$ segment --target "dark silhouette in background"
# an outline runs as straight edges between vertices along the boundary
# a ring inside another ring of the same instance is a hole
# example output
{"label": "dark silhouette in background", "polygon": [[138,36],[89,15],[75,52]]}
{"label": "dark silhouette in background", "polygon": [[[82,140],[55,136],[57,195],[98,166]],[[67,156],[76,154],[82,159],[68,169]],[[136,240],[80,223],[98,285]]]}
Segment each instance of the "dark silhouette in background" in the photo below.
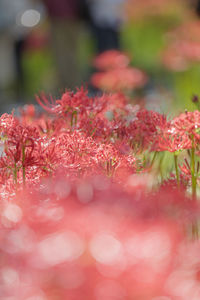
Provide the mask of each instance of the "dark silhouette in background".
{"label": "dark silhouette in background", "polygon": [[[95,48],[94,51],[95,56],[100,54],[108,50],[121,50],[120,37],[121,26],[124,20],[122,5],[126,0],[83,0],[87,6],[87,14],[88,18],[87,19],[89,27],[93,40]],[[91,94],[98,94],[102,92],[91,84],[90,83],[89,88]],[[91,67],[91,75],[97,71],[95,67]]]}
{"label": "dark silhouette in background", "polygon": [[16,75],[16,93],[18,101],[18,102],[22,102],[24,97],[25,82],[23,66],[23,57],[26,40],[26,38],[20,38],[22,39],[17,39],[14,43],[14,56]]}
{"label": "dark silhouette in background", "polygon": [[31,0],[0,0],[0,63],[1,67],[0,74],[0,87],[1,99],[5,99],[1,102],[23,102],[24,98],[24,88],[25,90],[24,81],[24,71],[23,64],[24,46],[28,35],[31,29],[23,23],[23,14],[33,8],[35,2]]}
{"label": "dark silhouette in background", "polygon": [[[44,76],[42,72],[40,74],[40,60],[36,61],[32,60],[29,66],[26,59],[35,57],[27,55],[35,48],[30,46],[30,39],[32,32],[40,31],[41,22],[45,33],[47,43],[50,34],[50,44],[45,44],[42,51],[46,52],[46,46],[52,52],[57,74],[52,84],[50,78],[49,85],[45,85],[48,80],[48,75],[43,88],[53,92],[60,93],[66,88],[74,90],[82,84],[89,81],[92,70],[90,65],[87,66],[91,56],[90,49],[88,52],[88,60],[86,57],[86,63],[78,60],[82,59],[81,52],[82,43],[87,43],[84,45],[83,56],[85,49],[89,46],[87,33],[90,31],[94,46],[93,56],[111,49],[120,49],[120,31],[123,20],[123,12],[120,5],[126,0],[0,0],[0,63],[1,67],[0,74],[0,94],[2,101],[2,107],[10,102],[10,104],[27,101],[29,89],[36,89],[34,83],[32,88],[31,77],[29,73],[33,68],[33,75],[38,71],[38,80]],[[23,18],[23,14],[30,11],[31,9],[40,15],[38,23],[31,25],[31,18],[25,16],[25,24]],[[48,23],[44,22],[46,14],[48,17]],[[84,40],[85,29],[88,29]],[[29,42],[29,47],[26,46]]]}
{"label": "dark silhouette in background", "polygon": [[81,35],[82,16],[83,12],[81,10],[80,0],[43,0],[43,2],[46,6],[49,18],[50,23],[51,39],[51,45],[53,52],[57,68],[58,83],[58,87],[63,89],[64,88],[74,89],[81,84],[80,66],[78,59],[78,52],[80,33]]}
{"label": "dark silhouette in background", "polygon": [[87,1],[89,14],[90,18],[90,25],[94,40],[96,44],[96,49],[98,54],[99,54],[107,50],[116,49],[120,50],[120,32],[121,26],[123,19],[123,14],[122,5],[125,0],[84,0]]}
{"label": "dark silhouette in background", "polygon": [[78,49],[80,45],[81,27],[86,24],[89,30],[90,29],[95,46],[95,56],[107,50],[114,49],[120,49],[120,31],[123,18],[122,7],[124,0],[44,0],[42,1],[46,6],[50,22],[51,38],[51,46],[53,51],[58,73],[58,87],[63,89],[64,88],[74,89],[83,83],[83,79],[81,76],[80,64],[78,58]]}
{"label": "dark silhouette in background", "polygon": [[200,18],[200,0],[197,1],[196,10],[197,14]]}

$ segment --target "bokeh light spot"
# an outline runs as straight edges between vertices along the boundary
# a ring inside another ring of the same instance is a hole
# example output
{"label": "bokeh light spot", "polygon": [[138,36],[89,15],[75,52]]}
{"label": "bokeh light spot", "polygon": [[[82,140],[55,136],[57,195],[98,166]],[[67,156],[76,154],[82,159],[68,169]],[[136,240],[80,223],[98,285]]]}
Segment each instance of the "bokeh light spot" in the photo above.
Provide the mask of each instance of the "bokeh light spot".
{"label": "bokeh light spot", "polygon": [[40,21],[41,16],[39,12],[38,11],[33,9],[28,9],[30,10],[27,10],[22,14],[21,19],[21,24],[26,27],[33,27],[37,25]]}

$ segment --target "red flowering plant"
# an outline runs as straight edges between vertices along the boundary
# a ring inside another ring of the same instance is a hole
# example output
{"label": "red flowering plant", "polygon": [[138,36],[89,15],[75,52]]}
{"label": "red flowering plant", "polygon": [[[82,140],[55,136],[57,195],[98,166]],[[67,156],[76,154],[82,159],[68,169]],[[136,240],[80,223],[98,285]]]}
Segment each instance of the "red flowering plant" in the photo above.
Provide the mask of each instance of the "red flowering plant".
{"label": "red flowering plant", "polygon": [[66,128],[72,127],[71,129],[75,128],[80,127],[79,122],[83,124],[84,120],[88,123],[88,121],[92,123],[94,121],[102,119],[107,120],[105,114],[110,111],[112,114],[116,112],[125,112],[125,105],[128,104],[128,99],[122,94],[105,95],[101,96],[97,96],[93,98],[88,96],[88,91],[82,87],[81,89],[77,89],[76,93],[74,92],[67,91],[62,95],[61,99],[54,101],[51,98],[51,102],[47,100],[47,98],[44,94],[36,98],[39,104],[48,112],[55,116],[55,120],[62,119],[66,124]]}
{"label": "red flowering plant", "polygon": [[198,164],[196,157],[197,152],[198,154],[198,147],[200,135],[199,136],[200,124],[200,113],[199,111],[196,111],[192,112],[186,112],[182,114],[178,117],[174,119],[172,123],[173,123],[174,129],[180,134],[178,135],[182,135],[186,136],[189,141],[190,147],[186,147],[189,149],[188,151],[190,159],[190,170],[192,182],[193,197],[194,196],[195,198],[196,194],[196,188],[198,173]]}
{"label": "red flowering plant", "polygon": [[[4,138],[4,154],[1,158],[1,171],[8,176],[13,174],[15,183],[18,175],[25,183],[25,179],[30,180],[32,175],[38,172],[39,176],[34,176],[38,181],[40,176],[53,175],[61,166],[67,170],[73,170],[74,176],[86,176],[94,172],[102,172],[119,180],[126,181],[126,177],[132,173],[139,172],[151,172],[158,152],[173,152],[176,177],[178,186],[184,174],[188,176],[185,171],[185,167],[178,164],[178,154],[184,150],[189,150],[191,162],[190,161],[191,180],[193,187],[193,194],[196,194],[195,182],[198,178],[198,163],[193,163],[194,153],[198,154],[199,127],[198,118],[198,111],[191,113],[185,113],[169,122],[165,115],[139,108],[128,103],[129,99],[120,94],[106,95],[93,98],[88,96],[86,90],[80,89],[77,93],[66,91],[60,100],[55,100],[50,104],[43,95],[43,103],[38,97],[38,101],[50,114],[49,119],[46,115],[37,116],[31,113],[32,119],[25,117],[30,114],[23,112],[22,121],[7,115],[2,116],[2,142]],[[10,124],[6,128],[5,124]],[[153,156],[149,154],[154,152]]]}
{"label": "red flowering plant", "polygon": [[106,91],[122,91],[131,90],[140,87],[144,86],[147,81],[147,77],[146,76],[141,70],[134,68],[127,67],[125,68],[119,68],[111,70],[106,71],[106,72],[95,73],[92,77],[91,82],[94,86]]}
{"label": "red flowering plant", "polygon": [[38,165],[38,143],[40,138],[39,133],[35,127],[21,125],[14,117],[6,114],[0,118],[0,123],[1,139],[3,143],[3,154],[1,157],[1,169],[7,169],[8,173],[12,173],[15,184],[18,180],[18,173],[21,173],[23,179],[23,183],[25,184],[26,174],[26,169]]}
{"label": "red flowering plant", "polygon": [[145,85],[147,81],[147,77],[145,73],[139,69],[128,66],[130,62],[129,58],[124,54],[115,50],[108,50],[101,54],[95,59],[94,63],[95,67],[100,68],[101,72],[94,73],[91,78],[91,83],[96,87],[104,91],[118,91],[124,91],[122,92],[134,90],[133,89],[141,87]]}
{"label": "red flowering plant", "polygon": [[94,65],[97,69],[102,70],[107,70],[112,69],[123,68],[127,67],[130,63],[130,58],[125,54],[120,51],[116,50],[108,50],[110,51],[105,51],[105,52],[97,56],[94,61]]}
{"label": "red flowering plant", "polygon": [[[196,197],[196,182],[198,175],[199,164],[196,158],[198,152],[199,134],[199,125],[200,127],[199,118],[199,111],[192,112],[186,112],[176,117],[170,121],[166,122],[164,126],[159,128],[161,129],[158,133],[156,141],[153,145],[153,149],[156,151],[166,151],[174,153],[174,163],[177,181],[178,187],[180,184],[180,176],[187,175],[188,177],[188,169],[191,176],[193,197]],[[183,165],[181,166],[178,165],[178,156],[182,153],[182,159]],[[184,174],[179,175],[179,168]],[[185,156],[189,156],[190,163],[188,163],[188,158]],[[184,150],[184,157],[183,155]]]}
{"label": "red flowering plant", "polygon": [[169,42],[163,54],[163,62],[166,68],[170,69],[174,71],[182,71],[188,69],[190,65],[200,61],[200,36],[199,31],[200,21],[192,19],[194,20],[185,22],[169,34],[168,32],[168,38]]}
{"label": "red flowering plant", "polygon": [[187,1],[181,0],[142,0],[138,1],[132,0],[127,0],[125,6],[126,14],[128,15],[131,20],[136,21],[145,19],[149,17],[150,18],[157,16],[164,18],[168,17],[169,18],[173,18],[173,16],[176,16],[176,18],[181,18],[186,15],[187,17],[188,15],[188,5]]}
{"label": "red flowering plant", "polygon": [[[179,167],[178,160],[178,154],[184,150],[195,151],[191,149],[197,148],[198,134],[198,112],[190,113],[186,113],[170,121],[167,120],[166,116],[153,111],[149,111],[144,109],[140,110],[137,106],[132,106],[128,103],[128,99],[121,94],[105,95],[93,98],[88,97],[86,90],[80,89],[75,94],[68,91],[58,100],[49,104],[47,100],[43,97],[44,102],[40,104],[48,111],[52,113],[52,124],[61,124],[57,127],[52,129],[52,143],[57,145],[55,159],[59,153],[64,153],[57,160],[56,169],[60,164],[68,166],[66,158],[69,154],[65,155],[66,143],[63,141],[64,137],[68,139],[72,132],[82,132],[82,138],[87,140],[87,137],[94,139],[97,148],[94,152],[98,149],[100,144],[115,147],[108,153],[112,153],[109,158],[104,152],[104,157],[107,157],[107,161],[103,164],[99,160],[100,156],[98,156],[98,163],[102,166],[106,163],[107,174],[110,174],[111,169],[116,169],[120,160],[129,162],[129,167],[139,171],[146,171],[151,170],[156,158],[157,152],[172,152],[174,155],[174,163],[177,182],[178,187],[180,184],[180,177],[185,178],[183,173],[185,168]],[[195,175],[191,177],[193,181],[193,194],[196,194],[195,189],[195,183],[198,176]],[[80,160],[80,156],[75,159],[70,156],[72,162]],[[153,159],[149,160],[151,152],[154,152]],[[76,151],[74,149],[71,153],[75,156]],[[132,164],[128,156],[133,158]],[[43,131],[43,137],[48,138]],[[88,156],[84,154],[86,161]],[[42,102],[39,98],[37,102]],[[193,166],[193,170],[198,171]],[[47,153],[50,150],[46,149]]]}
{"label": "red flowering plant", "polygon": [[[118,300],[136,299],[147,300],[173,299],[182,300],[199,298],[199,227],[198,223],[200,210],[198,199],[200,111],[186,112],[171,120],[165,115],[133,105],[131,99],[119,93],[90,97],[86,89],[80,88],[76,92],[67,91],[57,100],[49,99],[44,95],[36,98],[46,112],[38,114],[32,106],[23,109],[20,116],[4,114],[0,119],[1,152],[0,163],[0,300],[61,300],[65,299]],[[161,173],[160,158],[158,152],[171,152],[174,156],[174,164],[165,177]],[[127,59],[123,55],[113,60],[112,65],[127,64]],[[106,66],[106,60],[98,63]],[[192,196],[187,192],[192,188]]]}

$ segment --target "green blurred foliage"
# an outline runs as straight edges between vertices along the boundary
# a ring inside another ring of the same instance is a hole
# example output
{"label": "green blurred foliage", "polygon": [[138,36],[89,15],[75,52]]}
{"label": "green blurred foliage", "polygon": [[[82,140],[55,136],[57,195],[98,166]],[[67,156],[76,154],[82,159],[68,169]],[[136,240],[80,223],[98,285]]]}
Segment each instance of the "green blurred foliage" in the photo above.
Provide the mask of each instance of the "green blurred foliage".
{"label": "green blurred foliage", "polygon": [[162,67],[160,60],[160,55],[166,44],[165,34],[177,24],[168,20],[155,17],[156,18],[151,18],[139,20],[137,22],[133,22],[127,23],[123,30],[122,35],[122,41],[124,49],[127,49],[128,52],[133,55],[133,64],[146,70],[147,71],[157,73]]}
{"label": "green blurred foliage", "polygon": [[192,111],[197,109],[196,105],[192,102],[192,97],[195,95],[200,95],[200,66],[197,62],[196,64],[192,66],[187,70],[183,72],[176,72],[170,75],[173,77],[174,104],[174,109],[178,111],[183,111],[185,110]]}
{"label": "green blurred foliage", "polygon": [[[150,79],[149,84],[150,88],[156,90],[162,90],[169,91],[172,98],[170,105],[167,109],[168,112],[179,112],[185,109],[192,110],[197,109],[191,100],[193,95],[200,95],[200,65],[195,64],[185,71],[179,72],[172,72],[166,69],[162,63],[162,54],[167,44],[166,34],[180,24],[180,19],[176,18],[155,16],[143,19],[139,19],[135,22],[131,21],[124,26],[121,37],[123,50],[130,54],[132,65],[143,69],[148,75]],[[24,66],[26,81],[26,95],[31,96],[43,90],[49,93],[53,93],[56,88],[56,72],[51,52],[48,47],[35,51],[27,51],[24,57]],[[92,60],[95,53],[94,48],[94,44],[88,31],[83,32],[80,41],[79,54],[78,58],[83,81],[88,82],[92,66]],[[148,86],[145,92],[148,93]]]}
{"label": "green blurred foliage", "polygon": [[42,49],[35,51],[29,51],[25,53],[23,62],[25,75],[25,92],[28,97],[32,96],[36,93],[38,93],[46,89],[50,89],[48,90],[51,91],[51,84],[52,86],[54,79],[55,81],[55,71],[54,67],[51,53],[45,48],[46,49]]}

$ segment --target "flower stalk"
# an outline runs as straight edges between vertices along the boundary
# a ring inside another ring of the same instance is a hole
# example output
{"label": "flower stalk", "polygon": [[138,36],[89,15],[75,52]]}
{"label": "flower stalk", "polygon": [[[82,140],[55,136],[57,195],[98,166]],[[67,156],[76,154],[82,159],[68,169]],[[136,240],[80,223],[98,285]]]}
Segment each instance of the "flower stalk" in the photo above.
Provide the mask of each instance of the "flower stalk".
{"label": "flower stalk", "polygon": [[178,157],[177,153],[174,153],[174,162],[176,174],[177,185],[179,189],[180,187],[180,176],[178,166]]}
{"label": "flower stalk", "polygon": [[196,200],[196,194],[197,180],[195,172],[195,149],[193,144],[191,151],[191,158],[190,156],[191,163],[190,165],[191,169],[192,185],[192,199],[195,200]]}
{"label": "flower stalk", "polygon": [[22,149],[22,166],[23,180],[23,184],[25,187],[26,181],[26,176],[25,161],[25,147],[23,144]]}

